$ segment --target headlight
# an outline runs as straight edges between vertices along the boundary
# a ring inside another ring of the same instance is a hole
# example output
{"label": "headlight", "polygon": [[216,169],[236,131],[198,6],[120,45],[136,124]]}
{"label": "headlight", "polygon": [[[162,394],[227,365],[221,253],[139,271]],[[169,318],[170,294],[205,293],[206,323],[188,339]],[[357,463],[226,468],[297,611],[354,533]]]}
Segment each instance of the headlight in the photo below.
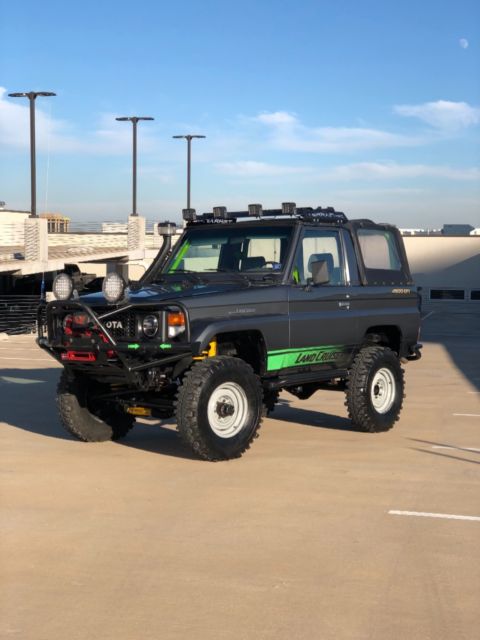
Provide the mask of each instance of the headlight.
{"label": "headlight", "polygon": [[115,303],[122,298],[126,287],[125,283],[123,279],[119,274],[115,272],[111,272],[105,276],[103,281],[102,288],[103,294],[107,301],[111,303]]}
{"label": "headlight", "polygon": [[170,311],[167,315],[168,338],[173,338],[185,331],[185,317],[183,312],[179,311]]}
{"label": "headlight", "polygon": [[55,298],[59,300],[68,300],[72,294],[73,288],[73,282],[71,278],[68,274],[64,273],[60,273],[55,277],[52,288]]}
{"label": "headlight", "polygon": [[142,323],[142,328],[144,335],[150,338],[155,336],[158,332],[159,326],[159,321],[157,316],[153,315],[148,315],[143,318]]}

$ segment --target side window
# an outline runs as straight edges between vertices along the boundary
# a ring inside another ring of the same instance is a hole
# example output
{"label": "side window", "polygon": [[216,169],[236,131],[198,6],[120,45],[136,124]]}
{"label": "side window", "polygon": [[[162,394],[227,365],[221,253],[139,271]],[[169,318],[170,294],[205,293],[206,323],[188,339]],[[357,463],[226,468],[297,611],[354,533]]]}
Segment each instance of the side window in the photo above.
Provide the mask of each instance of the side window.
{"label": "side window", "polygon": [[306,229],[297,251],[292,275],[293,281],[297,284],[306,284],[308,279],[312,277],[312,263],[321,260],[327,261],[330,278],[329,285],[341,285],[345,284],[344,275],[344,268],[339,235],[338,231],[332,231],[312,228],[314,229]]}
{"label": "side window", "polygon": [[399,271],[402,267],[401,261],[398,252],[394,235],[389,230],[365,229],[359,229],[358,234],[358,238],[364,262],[366,269]]}
{"label": "side window", "polygon": [[381,285],[412,284],[407,261],[403,262],[403,257],[401,245],[402,241],[395,231],[387,228],[377,227],[379,228],[357,228],[357,239],[363,262],[367,285]]}

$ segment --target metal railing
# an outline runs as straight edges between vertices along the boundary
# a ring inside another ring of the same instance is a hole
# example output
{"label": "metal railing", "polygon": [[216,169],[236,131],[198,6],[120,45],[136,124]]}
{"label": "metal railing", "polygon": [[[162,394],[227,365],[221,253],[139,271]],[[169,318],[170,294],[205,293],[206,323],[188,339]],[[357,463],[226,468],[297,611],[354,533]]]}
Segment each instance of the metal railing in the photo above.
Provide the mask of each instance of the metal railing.
{"label": "metal railing", "polygon": [[6,333],[10,335],[14,335],[36,333],[36,321],[38,305],[40,304],[40,296],[38,295],[0,295],[0,333]]}

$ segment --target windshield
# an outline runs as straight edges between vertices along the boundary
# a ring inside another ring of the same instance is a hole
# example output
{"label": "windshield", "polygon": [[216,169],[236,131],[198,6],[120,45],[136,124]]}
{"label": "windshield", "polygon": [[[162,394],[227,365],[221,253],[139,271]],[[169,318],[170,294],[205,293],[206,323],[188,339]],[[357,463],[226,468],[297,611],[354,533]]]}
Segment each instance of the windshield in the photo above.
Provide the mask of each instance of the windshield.
{"label": "windshield", "polygon": [[267,227],[269,228],[219,225],[211,229],[199,229],[187,231],[181,243],[175,247],[174,252],[163,270],[163,274],[182,272],[210,273],[215,272],[236,272],[245,274],[281,272],[284,268],[293,230],[292,226]]}

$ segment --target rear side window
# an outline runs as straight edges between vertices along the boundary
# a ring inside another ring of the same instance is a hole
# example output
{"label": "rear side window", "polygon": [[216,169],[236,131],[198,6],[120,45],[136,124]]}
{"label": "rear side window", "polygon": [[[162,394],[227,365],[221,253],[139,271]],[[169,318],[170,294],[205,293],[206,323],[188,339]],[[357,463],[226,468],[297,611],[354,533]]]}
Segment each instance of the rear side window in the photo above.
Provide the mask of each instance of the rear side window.
{"label": "rear side window", "polygon": [[367,283],[375,285],[392,285],[406,283],[410,281],[409,273],[407,264],[402,262],[402,257],[399,246],[397,236],[393,231],[387,228],[358,228],[357,233],[358,243],[362,256]]}
{"label": "rear side window", "polygon": [[368,269],[390,270],[397,271],[401,269],[401,262],[398,253],[395,237],[391,231],[387,231],[372,229],[359,229],[358,233],[358,237],[365,267]]}

